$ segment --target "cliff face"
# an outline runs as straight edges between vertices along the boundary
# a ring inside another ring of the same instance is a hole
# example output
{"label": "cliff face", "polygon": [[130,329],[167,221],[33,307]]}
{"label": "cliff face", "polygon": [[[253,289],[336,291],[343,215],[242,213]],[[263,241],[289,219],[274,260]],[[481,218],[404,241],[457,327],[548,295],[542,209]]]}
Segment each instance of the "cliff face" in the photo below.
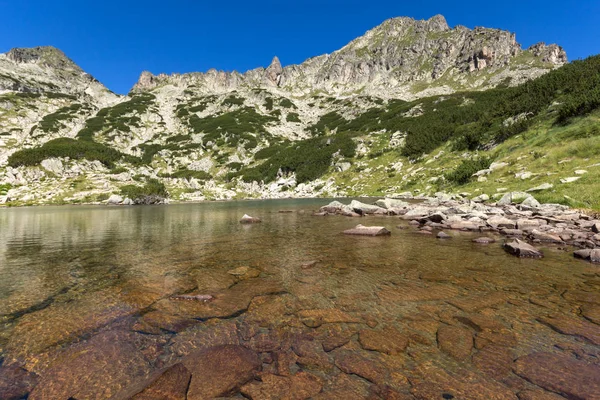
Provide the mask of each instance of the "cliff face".
{"label": "cliff face", "polygon": [[515,85],[536,77],[555,67],[567,62],[566,53],[559,46],[538,44],[525,51],[517,42],[514,34],[502,30],[482,28],[469,29],[461,26],[450,29],[443,17],[439,15],[425,21],[420,21],[405,17],[392,19],[373,29],[332,54],[312,58],[299,65],[293,65],[282,68],[279,59],[275,58],[269,67],[256,69],[245,73],[209,71],[205,73],[195,73],[169,76],[165,75],[154,76],[148,72],[144,72],[132,92],[150,90],[163,84],[194,85],[207,93],[221,93],[247,87],[268,88],[295,95],[308,94],[317,90],[334,95],[360,94],[409,99],[431,94],[448,93],[461,89],[486,89],[504,82]]}

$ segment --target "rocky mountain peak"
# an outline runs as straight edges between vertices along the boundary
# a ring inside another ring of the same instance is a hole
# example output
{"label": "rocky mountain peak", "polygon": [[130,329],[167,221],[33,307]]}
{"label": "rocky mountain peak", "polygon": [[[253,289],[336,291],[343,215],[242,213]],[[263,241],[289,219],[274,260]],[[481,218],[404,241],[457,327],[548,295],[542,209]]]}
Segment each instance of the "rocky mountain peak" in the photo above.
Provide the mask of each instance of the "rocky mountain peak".
{"label": "rocky mountain peak", "polygon": [[75,69],[81,72],[81,69],[69,58],[60,50],[52,46],[39,46],[41,47],[27,48],[13,48],[5,55],[8,59],[18,64],[23,64],[34,63],[42,66],[63,69]]}
{"label": "rocky mountain peak", "polygon": [[283,69],[279,59],[276,55],[269,66],[265,71],[265,76],[268,82],[278,87],[281,81],[281,76],[283,72]]}

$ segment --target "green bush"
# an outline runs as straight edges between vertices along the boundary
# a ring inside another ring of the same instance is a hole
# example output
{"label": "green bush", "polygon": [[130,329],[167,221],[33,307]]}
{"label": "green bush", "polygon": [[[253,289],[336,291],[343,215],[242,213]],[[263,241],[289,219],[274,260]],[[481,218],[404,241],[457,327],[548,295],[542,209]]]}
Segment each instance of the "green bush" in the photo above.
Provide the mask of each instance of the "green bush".
{"label": "green bush", "polygon": [[294,112],[291,112],[287,114],[286,120],[289,122],[296,122],[300,123],[301,121],[299,117],[299,114]]}
{"label": "green bush", "polygon": [[182,169],[171,174],[162,174],[161,177],[170,178],[184,178],[189,179],[194,178],[203,181],[212,179],[212,175],[204,171],[199,171],[184,169]]}
{"label": "green bush", "polygon": [[163,183],[155,179],[149,179],[144,186],[128,185],[121,187],[121,196],[136,201],[145,197],[153,196],[157,196],[163,198],[167,198],[169,195]]}
{"label": "green bush", "polygon": [[492,162],[492,159],[487,157],[481,157],[476,159],[463,160],[463,162],[452,172],[446,175],[445,178],[448,181],[459,185],[463,185],[469,182],[472,178],[473,174],[481,170],[489,168]]}
{"label": "green bush", "polygon": [[242,169],[238,174],[245,182],[260,181],[269,182],[275,180],[279,171],[286,173],[296,173],[296,179],[299,184],[317,179],[329,171],[334,154],[339,152],[341,156],[349,158],[355,155],[356,144],[351,138],[356,134],[346,133],[325,137],[318,137],[288,144],[284,146],[272,146],[269,150],[263,148],[261,156],[271,154],[262,164],[251,168]]}
{"label": "green bush", "polygon": [[114,149],[99,143],[67,138],[60,138],[49,141],[39,147],[21,150],[14,153],[8,158],[8,163],[11,167],[39,165],[44,159],[56,157],[68,157],[72,159],[77,159],[98,160],[107,167],[111,167],[113,163],[122,159],[133,160],[132,156],[126,156],[122,153]]}

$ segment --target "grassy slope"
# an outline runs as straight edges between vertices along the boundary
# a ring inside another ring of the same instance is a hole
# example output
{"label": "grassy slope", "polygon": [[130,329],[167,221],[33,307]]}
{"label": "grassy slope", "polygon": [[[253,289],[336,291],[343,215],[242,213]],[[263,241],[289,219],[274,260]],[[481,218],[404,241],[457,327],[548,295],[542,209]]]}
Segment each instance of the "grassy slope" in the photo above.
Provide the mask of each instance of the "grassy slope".
{"label": "grassy slope", "polygon": [[[422,192],[432,194],[438,191],[471,193],[472,197],[484,193],[492,197],[501,189],[508,191],[524,191],[544,183],[554,184],[554,188],[534,193],[535,197],[542,202],[559,203],[575,207],[600,210],[600,166],[593,166],[600,163],[600,112],[576,119],[566,126],[556,126],[548,119],[533,126],[524,133],[511,138],[489,151],[469,152],[454,152],[448,143],[413,164],[406,158],[399,156],[397,151],[391,151],[373,159],[365,158],[356,160],[353,167],[346,172],[328,174],[340,186],[347,189],[349,195],[381,195],[416,189]],[[497,162],[505,162],[510,165],[490,173],[486,182],[479,182],[474,178],[466,185],[453,185],[439,178],[437,182],[432,181],[452,171],[467,157],[475,156],[490,156]],[[588,170],[577,182],[562,184],[559,179],[577,176],[575,170]],[[389,166],[399,161],[405,165],[398,173],[391,172]],[[515,177],[516,173],[530,171],[534,176],[524,180]],[[378,151],[383,145],[376,141],[370,151]],[[359,166],[363,161],[367,166]],[[443,154],[436,157],[442,150]]]}

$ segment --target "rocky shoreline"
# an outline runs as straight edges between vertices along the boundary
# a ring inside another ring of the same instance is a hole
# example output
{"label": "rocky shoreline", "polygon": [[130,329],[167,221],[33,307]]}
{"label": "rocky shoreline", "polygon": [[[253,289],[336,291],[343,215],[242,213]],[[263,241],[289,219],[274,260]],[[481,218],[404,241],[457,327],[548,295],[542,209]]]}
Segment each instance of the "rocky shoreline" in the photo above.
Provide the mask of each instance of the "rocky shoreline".
{"label": "rocky shoreline", "polygon": [[[531,194],[520,192],[510,192],[496,203],[460,199],[441,193],[432,198],[414,198],[407,195],[402,199],[385,198],[377,201],[373,204],[367,204],[354,200],[348,206],[336,200],[322,207],[312,215],[318,216],[339,215],[356,218],[374,216],[385,216],[398,217],[406,222],[420,233],[430,235],[437,233],[437,237],[441,239],[451,238],[443,230],[467,231],[502,235],[513,242],[504,244],[505,249],[510,253],[517,256],[538,258],[543,256],[542,252],[530,245],[549,244],[563,248],[574,247],[582,250],[574,252],[575,257],[600,264],[600,220],[588,214],[557,204],[540,204]],[[473,241],[480,243],[489,243],[495,241],[490,238],[480,238]],[[405,223],[397,227],[406,228]]]}

